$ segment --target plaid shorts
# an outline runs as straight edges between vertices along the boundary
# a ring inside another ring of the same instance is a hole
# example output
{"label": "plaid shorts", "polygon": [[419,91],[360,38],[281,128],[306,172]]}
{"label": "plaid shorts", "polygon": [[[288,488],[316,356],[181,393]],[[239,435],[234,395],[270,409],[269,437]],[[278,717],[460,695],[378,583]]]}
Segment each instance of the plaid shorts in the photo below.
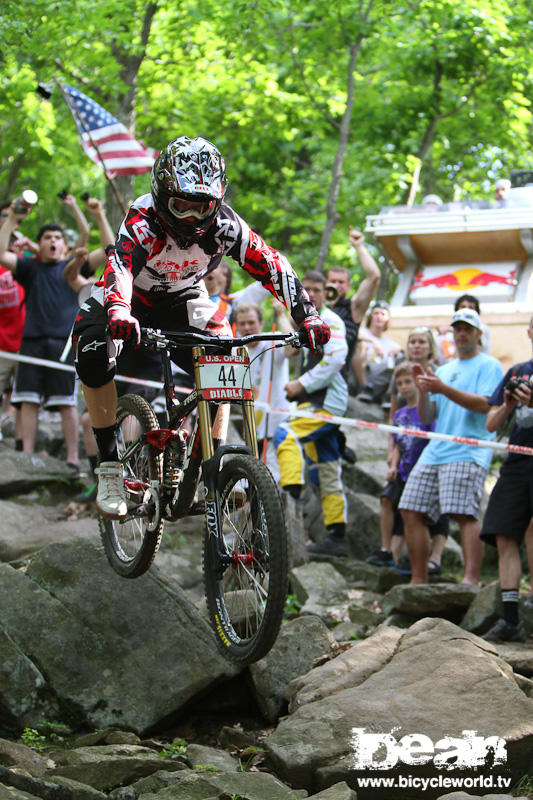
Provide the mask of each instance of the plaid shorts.
{"label": "plaid shorts", "polygon": [[416,463],[408,478],[398,508],[421,512],[428,516],[435,523],[442,514],[456,514],[467,515],[479,519],[481,515],[480,508],[487,469],[472,462],[454,462],[438,465]]}

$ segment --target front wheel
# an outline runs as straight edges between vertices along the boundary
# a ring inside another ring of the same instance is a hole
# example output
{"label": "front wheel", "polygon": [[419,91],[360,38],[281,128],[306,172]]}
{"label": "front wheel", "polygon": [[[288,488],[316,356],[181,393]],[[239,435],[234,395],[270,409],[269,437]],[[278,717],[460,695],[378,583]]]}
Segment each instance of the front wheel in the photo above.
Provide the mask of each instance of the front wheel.
{"label": "front wheel", "polygon": [[207,527],[204,542],[204,573],[207,607],[220,649],[229,660],[241,664],[252,663],[267,654],[277,638],[284,610],[288,584],[287,549],[284,517],[278,490],[270,472],[263,464],[251,455],[239,454],[227,460],[218,477],[218,499],[221,536],[220,549]]}
{"label": "front wheel", "polygon": [[105,552],[111,566],[121,577],[134,578],[140,576],[149,568],[159,547],[163,529],[157,488],[161,479],[161,456],[153,446],[141,442],[141,437],[146,433],[159,427],[155,414],[149,404],[138,395],[123,395],[118,402],[116,423],[119,458],[123,464],[125,488],[129,511],[125,520],[110,520],[99,516],[99,526]]}

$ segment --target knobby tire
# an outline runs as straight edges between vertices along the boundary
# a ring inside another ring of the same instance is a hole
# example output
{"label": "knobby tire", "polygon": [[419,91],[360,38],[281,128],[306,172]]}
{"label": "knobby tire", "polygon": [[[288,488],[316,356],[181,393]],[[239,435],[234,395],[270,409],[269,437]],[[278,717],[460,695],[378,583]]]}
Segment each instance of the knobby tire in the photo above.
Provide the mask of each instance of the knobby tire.
{"label": "knobby tire", "polygon": [[278,490],[270,472],[261,461],[246,453],[229,457],[218,476],[218,494],[223,542],[227,553],[232,557],[229,564],[221,565],[213,539],[206,526],[204,542],[204,573],[207,607],[219,647],[225,656],[234,663],[249,664],[268,654],[277,637],[284,612],[288,584],[287,547],[284,517]]}
{"label": "knobby tire", "polygon": [[[138,502],[143,493],[149,494],[150,481],[161,481],[161,456],[157,450],[150,445],[145,444],[140,452],[123,460],[123,455],[130,439],[137,440],[143,434],[160,427],[151,406],[139,395],[128,394],[119,398],[117,409],[117,429],[119,456],[123,461],[126,491],[129,503]],[[145,573],[153,561],[159,547],[163,530],[163,521],[159,518],[157,525],[153,526],[147,516],[142,516],[123,522],[107,519],[100,516],[99,521],[100,532],[107,558],[114,571],[122,577],[135,578]],[[147,488],[139,490],[139,486]]]}

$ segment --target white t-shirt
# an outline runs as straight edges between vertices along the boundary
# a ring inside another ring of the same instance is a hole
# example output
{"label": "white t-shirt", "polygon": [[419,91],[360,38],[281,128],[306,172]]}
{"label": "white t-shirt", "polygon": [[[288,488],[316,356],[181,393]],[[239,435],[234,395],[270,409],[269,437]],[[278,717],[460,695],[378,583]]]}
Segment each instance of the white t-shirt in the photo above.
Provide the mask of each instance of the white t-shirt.
{"label": "white t-shirt", "polygon": [[284,354],[283,348],[272,349],[272,344],[268,342],[261,342],[254,348],[249,348],[251,378],[255,396],[255,412],[257,436],[260,440],[266,435],[271,438],[279,424],[288,416],[288,412],[279,412],[273,413],[267,410],[266,406],[277,409],[287,408],[289,404],[285,395],[284,386],[289,382],[289,370],[288,361]]}

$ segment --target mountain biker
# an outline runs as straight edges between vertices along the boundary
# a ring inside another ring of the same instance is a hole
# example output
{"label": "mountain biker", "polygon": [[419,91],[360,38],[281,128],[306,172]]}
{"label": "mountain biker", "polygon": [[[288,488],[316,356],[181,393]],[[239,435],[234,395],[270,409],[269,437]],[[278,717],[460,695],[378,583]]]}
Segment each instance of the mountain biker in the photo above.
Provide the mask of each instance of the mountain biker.
{"label": "mountain biker", "polygon": [[[101,515],[111,519],[119,519],[127,514],[122,468],[118,458],[115,427],[116,399],[114,380],[116,355],[123,346],[136,346],[140,341],[140,326],[232,336],[229,323],[209,298],[202,279],[228,255],[285,305],[301,332],[301,339],[313,350],[330,340],[330,328],[320,317],[287,259],[263,241],[224,200],[227,184],[224,160],[215,145],[201,137],[191,138],[183,136],[173,140],[161,151],[153,166],[150,193],[137,198],[130,207],[119,229],[114,247],[110,252],[103,277],[81,307],[75,323],[76,366],[82,385],[100,456],[99,483],[96,503]],[[212,433],[218,441],[225,436],[228,408],[220,406]],[[175,359],[182,368],[192,371],[192,352],[180,351]]]}

